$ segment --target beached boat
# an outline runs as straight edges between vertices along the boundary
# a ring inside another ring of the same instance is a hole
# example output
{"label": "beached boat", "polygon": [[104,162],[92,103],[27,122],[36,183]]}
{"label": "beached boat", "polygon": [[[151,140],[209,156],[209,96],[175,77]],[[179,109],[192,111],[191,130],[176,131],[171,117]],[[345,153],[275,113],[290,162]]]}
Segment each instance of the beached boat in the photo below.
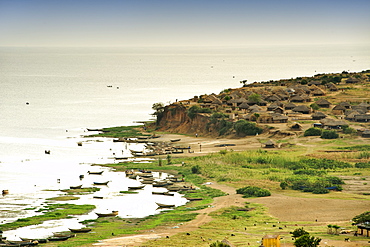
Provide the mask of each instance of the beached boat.
{"label": "beached boat", "polygon": [[73,229],[69,228],[70,231],[74,233],[84,233],[89,232],[93,229],[90,228],[87,228]]}
{"label": "beached boat", "polygon": [[54,237],[50,237],[49,236],[48,241],[64,241],[70,238],[69,236],[52,236]]}
{"label": "beached boat", "polygon": [[163,187],[167,185],[167,182],[156,182],[151,185],[154,187]]}
{"label": "beached boat", "polygon": [[23,241],[5,241],[4,245],[0,245],[1,246],[14,246],[12,247],[17,246],[34,246],[39,244],[39,242],[37,241],[25,240],[21,240]]}
{"label": "beached boat", "polygon": [[118,211],[113,211],[110,213],[96,213],[98,217],[113,217],[118,215]]}
{"label": "beached boat", "polygon": [[158,207],[162,208],[166,208],[175,207],[175,205],[173,204],[169,204],[155,203],[159,206]]}
{"label": "beached boat", "polygon": [[19,238],[23,241],[37,241],[39,243],[47,243],[49,240],[47,238],[37,239],[23,238]]}
{"label": "beached boat", "polygon": [[70,186],[70,189],[81,189],[82,187],[82,185],[77,185],[79,186]]}
{"label": "beached boat", "polygon": [[145,180],[140,183],[144,184],[151,184],[155,181],[151,180]]}
{"label": "beached boat", "polygon": [[167,192],[158,192],[152,191],[152,194],[155,195],[163,195]]}
{"label": "beached boat", "polygon": [[108,181],[104,182],[93,182],[94,185],[109,185],[107,184],[111,181]]}
{"label": "beached boat", "polygon": [[94,172],[88,171],[88,174],[91,175],[100,175],[105,171]]}
{"label": "beached boat", "polygon": [[141,185],[143,186],[129,186],[128,189],[133,190],[141,189],[145,187],[145,185]]}
{"label": "beached boat", "polygon": [[93,196],[94,199],[103,199],[105,197],[101,196]]}
{"label": "beached boat", "polygon": [[185,197],[187,200],[192,201],[199,201],[204,199],[202,198],[191,198]]}

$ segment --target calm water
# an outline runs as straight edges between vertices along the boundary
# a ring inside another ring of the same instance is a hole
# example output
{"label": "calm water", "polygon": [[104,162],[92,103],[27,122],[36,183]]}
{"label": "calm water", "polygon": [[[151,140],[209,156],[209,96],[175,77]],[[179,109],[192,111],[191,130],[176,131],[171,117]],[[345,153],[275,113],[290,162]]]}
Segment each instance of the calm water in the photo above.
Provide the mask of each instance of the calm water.
{"label": "calm water", "polygon": [[[113,152],[128,156],[128,149],[143,149],[143,146],[127,146],[121,143],[113,143],[110,139],[100,142],[92,140],[81,147],[77,146],[77,142],[83,140],[80,136],[86,134],[85,129],[134,124],[133,121],[149,120],[153,103],[160,102],[167,103],[207,93],[218,93],[224,89],[240,87],[239,81],[246,79],[250,82],[309,76],[319,73],[340,72],[344,70],[359,71],[370,68],[370,46],[296,46],[287,47],[207,48],[0,48],[0,190],[9,189],[11,193],[0,199],[0,221],[7,222],[34,214],[33,210],[23,210],[32,206],[38,207],[49,197],[56,196],[57,192],[45,192],[45,188],[60,189],[79,184],[78,174],[86,174],[88,170],[106,170],[100,179],[115,181],[100,192],[111,198],[98,203],[89,195],[74,203],[89,203],[97,205],[97,210],[117,210],[109,200],[122,200],[120,212],[122,217],[143,217],[157,212],[149,185],[141,192],[141,196],[135,195],[118,196],[116,191],[123,190],[135,181],[129,181],[121,174],[97,167],[92,168],[91,164],[112,162]],[[49,223],[54,227],[64,227],[69,223],[60,221]],[[94,178],[88,177],[83,182],[83,186],[90,186]],[[43,235],[42,229],[50,226],[43,226],[33,230]],[[185,201],[178,196],[175,201],[179,205]],[[52,150],[50,155],[45,155],[44,150]],[[77,224],[78,220],[73,220],[70,224]],[[137,205],[151,205],[143,208]],[[57,178],[62,181],[56,184]],[[13,232],[9,236],[18,234]]]}

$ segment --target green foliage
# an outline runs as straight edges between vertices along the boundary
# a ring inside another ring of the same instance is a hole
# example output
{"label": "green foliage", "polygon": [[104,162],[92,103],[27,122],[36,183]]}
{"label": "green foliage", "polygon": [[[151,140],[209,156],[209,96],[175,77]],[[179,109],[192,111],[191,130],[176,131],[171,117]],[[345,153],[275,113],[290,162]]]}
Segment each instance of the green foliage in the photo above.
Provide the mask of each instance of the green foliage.
{"label": "green foliage", "polygon": [[355,216],[352,220],[355,224],[362,224],[366,222],[370,222],[370,211],[366,211],[368,212],[365,212],[359,215]]}
{"label": "green foliage", "polygon": [[346,134],[357,134],[357,130],[353,128],[348,127],[348,128],[343,129],[343,133]]}
{"label": "green foliage", "polygon": [[292,237],[297,238],[304,235],[308,235],[309,233],[303,229],[303,226],[302,228],[298,228],[294,230],[291,234],[292,234]]}
{"label": "green foliage", "polygon": [[251,94],[248,98],[248,100],[252,102],[257,103],[261,102],[261,95],[257,94],[258,93],[255,93]]}
{"label": "green foliage", "polygon": [[370,162],[357,162],[355,165],[356,168],[370,168]]}
{"label": "green foliage", "polygon": [[296,239],[294,243],[295,246],[298,247],[316,247],[320,245],[321,239],[320,238],[316,238],[307,234],[308,235],[303,235]]}
{"label": "green foliage", "polygon": [[189,118],[193,119],[197,114],[198,113],[211,113],[212,111],[211,109],[207,108],[201,108],[201,107],[197,105],[193,105],[195,106],[190,107],[187,112],[187,114],[189,117]]}
{"label": "green foliage", "polygon": [[217,241],[213,243],[209,246],[212,247],[230,247],[230,245],[228,244],[223,243],[219,241]]}
{"label": "green foliage", "polygon": [[290,186],[289,185],[287,182],[284,181],[280,183],[280,185],[281,189],[285,190],[286,189]]}
{"label": "green foliage", "polygon": [[308,169],[298,169],[293,172],[296,175],[301,175],[318,176],[322,176],[327,174],[328,173],[324,170]]}
{"label": "green foliage", "polygon": [[312,127],[308,129],[304,132],[304,136],[321,136],[322,132],[322,129],[313,127]]}
{"label": "green foliage", "polygon": [[293,176],[286,178],[284,182],[286,182],[288,186],[289,187],[294,190],[300,190],[304,192],[311,192],[315,194],[325,194],[330,192],[327,188],[332,187],[336,187],[338,191],[339,190],[343,190],[342,189],[340,185],[345,183],[340,178],[336,177],[313,177],[305,175],[302,175],[298,176]]}
{"label": "green foliage", "polygon": [[257,127],[255,123],[252,123],[245,120],[238,120],[234,125],[234,129],[236,130],[236,134],[239,136],[254,135],[262,133],[262,128]]}
{"label": "green foliage", "polygon": [[167,163],[169,166],[172,162],[172,158],[171,155],[168,154],[166,158],[167,158]]}
{"label": "green foliage", "polygon": [[243,194],[244,199],[245,198],[250,197],[263,197],[270,196],[271,194],[269,190],[253,186],[248,186],[246,187],[240,188],[236,190],[237,194]]}
{"label": "green foliage", "polygon": [[228,95],[227,94],[224,98],[224,100],[228,101],[229,100],[232,98]]}
{"label": "green foliage", "polygon": [[338,149],[350,150],[361,151],[366,151],[370,150],[370,146],[369,144],[365,144],[363,145],[358,145],[343,147],[338,147]]}
{"label": "green foliage", "polygon": [[320,106],[315,103],[313,103],[309,106],[314,110],[316,110],[320,109]]}
{"label": "green foliage", "polygon": [[201,167],[198,165],[196,165],[192,167],[191,170],[193,174],[201,174]]}
{"label": "green foliage", "polygon": [[334,130],[323,130],[322,135],[321,133],[321,138],[324,139],[335,139],[339,137],[339,134]]}

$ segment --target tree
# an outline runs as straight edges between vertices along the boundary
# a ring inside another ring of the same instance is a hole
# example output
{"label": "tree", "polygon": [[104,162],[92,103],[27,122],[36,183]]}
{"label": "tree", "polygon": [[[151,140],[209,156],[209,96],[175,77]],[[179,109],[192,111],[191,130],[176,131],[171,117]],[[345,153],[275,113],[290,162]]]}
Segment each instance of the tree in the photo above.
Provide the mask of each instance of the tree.
{"label": "tree", "polygon": [[315,103],[313,103],[309,106],[314,110],[316,110],[320,109],[320,106]]}
{"label": "tree", "polygon": [[245,87],[247,83],[247,80],[243,80],[239,82],[243,84],[243,87]]}
{"label": "tree", "polygon": [[313,236],[311,236],[308,234],[301,236],[295,240],[294,245],[297,247],[317,247],[321,241],[321,239],[320,238],[316,238]]}
{"label": "tree", "polygon": [[298,228],[294,230],[291,234],[292,234],[292,237],[297,238],[304,235],[309,235],[309,233],[303,229],[303,226],[302,228]]}
{"label": "tree", "polygon": [[152,105],[152,109],[155,111],[152,115],[157,117],[156,123],[159,124],[160,121],[163,116],[164,110],[164,104],[160,102],[159,103],[155,103]]}
{"label": "tree", "polygon": [[356,216],[352,219],[355,224],[362,224],[368,222],[369,225],[370,219],[370,211],[366,211],[368,212],[365,212],[361,214]]}
{"label": "tree", "polygon": [[254,93],[252,94],[248,97],[248,100],[254,103],[260,103],[261,101],[261,95]]}
{"label": "tree", "polygon": [[312,127],[308,129],[304,132],[304,136],[321,136],[322,132],[323,131],[319,128],[316,128]]}

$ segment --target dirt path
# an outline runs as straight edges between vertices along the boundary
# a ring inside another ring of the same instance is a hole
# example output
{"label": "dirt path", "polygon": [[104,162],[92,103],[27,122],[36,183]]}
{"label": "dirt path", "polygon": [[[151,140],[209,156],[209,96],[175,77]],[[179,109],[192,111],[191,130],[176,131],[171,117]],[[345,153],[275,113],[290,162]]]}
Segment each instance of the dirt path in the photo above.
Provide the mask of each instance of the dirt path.
{"label": "dirt path", "polygon": [[101,242],[93,244],[93,246],[113,247],[132,246],[140,246],[146,241],[163,237],[170,236],[178,233],[185,232],[189,232],[193,231],[197,229],[202,225],[211,221],[212,217],[208,215],[214,211],[234,205],[239,206],[244,206],[245,199],[242,198],[238,193],[237,195],[234,188],[228,186],[222,185],[215,183],[207,185],[210,187],[221,190],[229,194],[228,195],[220,197],[215,198],[211,206],[194,212],[199,213],[195,219],[189,222],[184,223],[184,224],[172,227],[158,227],[149,231],[148,233],[133,235],[122,237],[103,240]]}

